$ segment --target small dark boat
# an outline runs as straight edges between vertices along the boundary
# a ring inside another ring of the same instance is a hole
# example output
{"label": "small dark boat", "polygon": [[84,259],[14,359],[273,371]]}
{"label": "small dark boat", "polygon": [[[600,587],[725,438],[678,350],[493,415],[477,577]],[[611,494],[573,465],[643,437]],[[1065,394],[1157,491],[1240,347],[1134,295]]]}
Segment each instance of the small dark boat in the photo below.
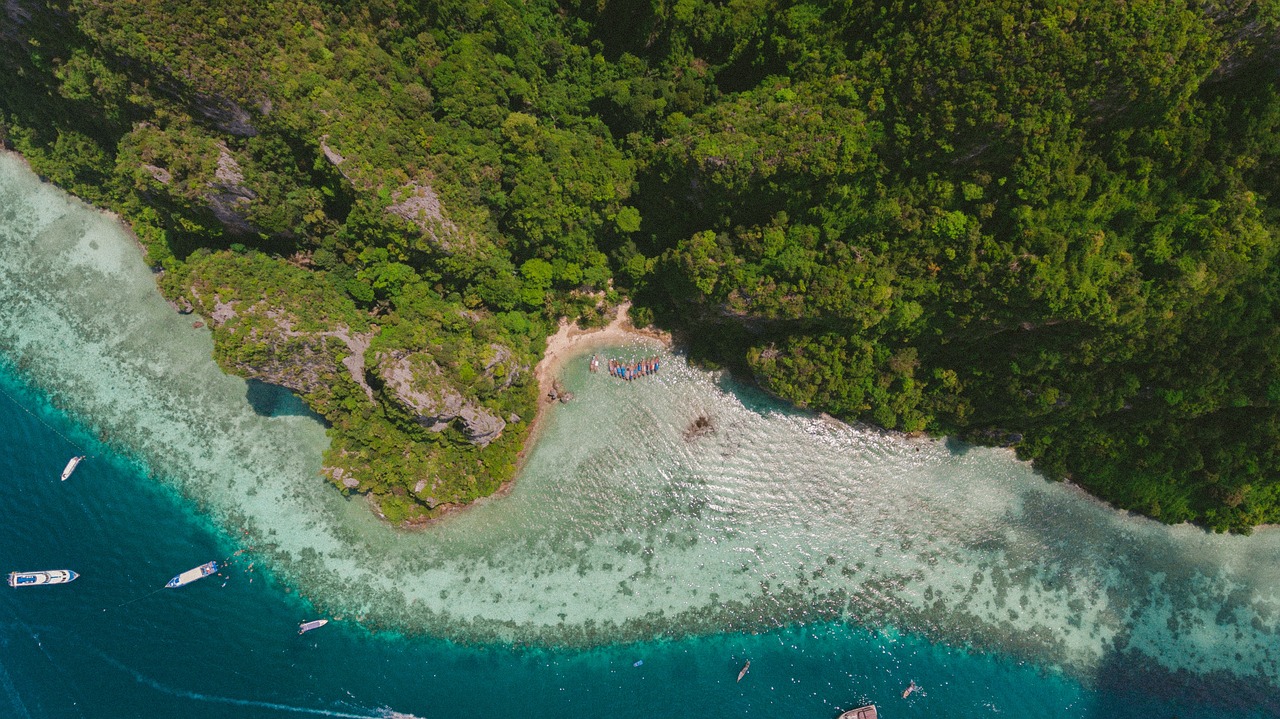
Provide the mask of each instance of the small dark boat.
{"label": "small dark boat", "polygon": [[737,681],[740,682],[747,673],[750,667],[750,660],[747,660],[737,676]]}
{"label": "small dark boat", "polygon": [[300,625],[298,634],[302,634],[317,629],[327,624],[329,620],[325,619],[319,619],[305,622]]}
{"label": "small dark boat", "polygon": [[912,680],[908,687],[903,691],[902,696],[904,699],[910,696],[914,692],[920,688]]}
{"label": "small dark boat", "polygon": [[878,719],[877,710],[874,705],[868,705],[844,712],[837,719]]}

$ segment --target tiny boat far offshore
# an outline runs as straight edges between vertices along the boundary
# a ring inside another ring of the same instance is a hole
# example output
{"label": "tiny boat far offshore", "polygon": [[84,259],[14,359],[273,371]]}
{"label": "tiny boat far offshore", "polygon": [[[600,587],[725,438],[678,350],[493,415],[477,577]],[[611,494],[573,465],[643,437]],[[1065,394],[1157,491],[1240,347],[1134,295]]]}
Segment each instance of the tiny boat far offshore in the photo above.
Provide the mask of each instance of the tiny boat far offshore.
{"label": "tiny boat far offshore", "polygon": [[299,625],[299,634],[303,634],[326,625],[329,621],[326,619],[320,619],[305,622]]}
{"label": "tiny boat far offshore", "polygon": [[849,710],[841,714],[837,719],[877,719],[878,716],[876,707],[873,705],[867,705],[855,709]]}
{"label": "tiny boat far offshore", "polygon": [[175,588],[183,586],[214,573],[218,570],[218,565],[216,561],[211,561],[186,571],[174,577],[166,583],[165,588]]}
{"label": "tiny boat far offshore", "polygon": [[11,587],[43,585],[68,583],[76,579],[80,575],[70,570],[63,569],[59,570],[34,571],[26,572],[11,572],[8,576],[8,583]]}
{"label": "tiny boat far offshore", "polygon": [[75,456],[70,459],[61,474],[61,480],[66,481],[75,470],[79,463],[87,457],[84,456]]}

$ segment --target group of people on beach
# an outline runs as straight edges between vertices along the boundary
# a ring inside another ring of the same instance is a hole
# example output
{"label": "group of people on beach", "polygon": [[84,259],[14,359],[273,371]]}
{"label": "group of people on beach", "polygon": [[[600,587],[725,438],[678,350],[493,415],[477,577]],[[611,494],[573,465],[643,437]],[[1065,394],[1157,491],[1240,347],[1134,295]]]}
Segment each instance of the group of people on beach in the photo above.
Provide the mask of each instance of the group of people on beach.
{"label": "group of people on beach", "polygon": [[[648,358],[631,363],[627,363],[612,359],[608,360],[608,370],[611,375],[621,379],[629,381],[656,373],[660,368],[660,360],[658,356]],[[597,358],[593,356],[591,362],[591,368],[594,372],[599,363]]]}

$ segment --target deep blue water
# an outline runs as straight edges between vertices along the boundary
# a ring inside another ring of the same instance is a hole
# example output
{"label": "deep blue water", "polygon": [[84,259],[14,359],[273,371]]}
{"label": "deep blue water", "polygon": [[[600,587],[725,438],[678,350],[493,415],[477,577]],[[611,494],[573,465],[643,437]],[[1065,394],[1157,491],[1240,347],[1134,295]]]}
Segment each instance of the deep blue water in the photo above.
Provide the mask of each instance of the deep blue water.
{"label": "deep blue water", "polygon": [[[0,516],[0,571],[71,568],[83,575],[71,585],[0,590],[0,717],[281,717],[305,715],[381,716],[392,710],[420,717],[520,716],[525,717],[812,717],[827,719],[860,702],[876,702],[883,717],[1209,717],[1276,716],[1276,705],[1249,688],[1216,683],[1212,678],[1163,674],[1117,659],[1100,686],[1087,687],[1053,670],[928,642],[918,637],[839,623],[790,626],[759,634],[722,634],[570,651],[506,646],[463,646],[427,637],[372,633],[349,621],[337,621],[305,636],[296,635],[297,622],[317,616],[306,600],[265,574],[250,550],[236,558],[227,571],[178,590],[159,590],[170,576],[205,561],[230,557],[243,546],[202,517],[200,509],[59,411],[8,366],[0,370],[0,460],[7,488]],[[59,470],[79,446],[92,455],[66,483],[58,481]],[[900,691],[913,679],[923,691],[904,701]],[[747,657],[752,668],[740,684],[734,678]]]}

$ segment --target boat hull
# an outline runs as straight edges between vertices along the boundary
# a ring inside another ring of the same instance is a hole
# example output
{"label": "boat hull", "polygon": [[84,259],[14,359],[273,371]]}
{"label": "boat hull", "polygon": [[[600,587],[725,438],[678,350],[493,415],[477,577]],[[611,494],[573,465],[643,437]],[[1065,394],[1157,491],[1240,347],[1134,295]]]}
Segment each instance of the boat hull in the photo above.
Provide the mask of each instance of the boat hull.
{"label": "boat hull", "polygon": [[66,481],[76,469],[78,465],[85,457],[83,456],[78,456],[72,458],[65,467],[61,475],[61,481]]}
{"label": "boat hull", "polygon": [[62,569],[64,570],[46,570],[26,572],[11,572],[8,576],[8,582],[11,587],[49,585],[69,583],[79,576],[75,571]]}
{"label": "boat hull", "polygon": [[184,586],[216,572],[218,569],[218,562],[212,561],[186,571],[172,578],[165,586],[167,588],[175,588]]}
{"label": "boat hull", "polygon": [[319,620],[315,620],[302,623],[299,628],[299,634],[303,634],[312,630],[320,628],[328,623],[328,619],[323,619]]}

